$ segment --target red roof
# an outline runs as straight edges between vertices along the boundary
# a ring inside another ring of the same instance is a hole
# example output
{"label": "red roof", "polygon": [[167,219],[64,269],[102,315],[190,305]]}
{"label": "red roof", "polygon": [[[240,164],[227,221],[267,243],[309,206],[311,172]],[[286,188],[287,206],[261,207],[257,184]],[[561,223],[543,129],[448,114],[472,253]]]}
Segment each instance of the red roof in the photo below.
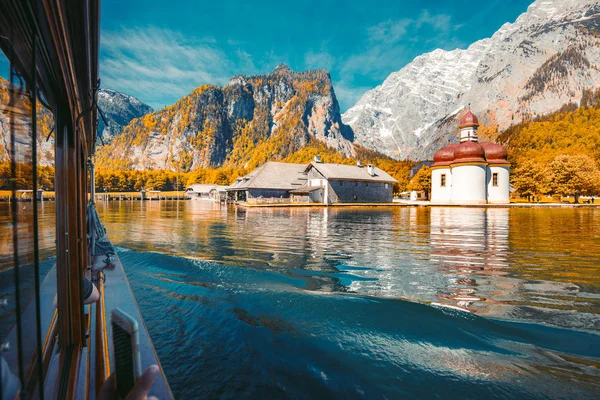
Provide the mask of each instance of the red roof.
{"label": "red roof", "polygon": [[455,157],[454,154],[455,149],[460,145],[457,144],[450,144],[436,152],[434,156],[434,162],[433,166],[438,166],[449,165],[453,162]]}
{"label": "red roof", "polygon": [[475,142],[468,141],[460,144],[454,153],[455,157],[454,161],[455,163],[462,162],[485,162],[485,153],[483,147],[479,143]]}
{"label": "red roof", "polygon": [[490,163],[506,163],[508,155],[505,147],[499,144],[488,142],[480,143],[484,150],[486,160]]}
{"label": "red roof", "polygon": [[466,114],[462,117],[459,124],[459,128],[463,128],[470,127],[479,126],[479,122],[477,117],[469,110],[468,110]]}

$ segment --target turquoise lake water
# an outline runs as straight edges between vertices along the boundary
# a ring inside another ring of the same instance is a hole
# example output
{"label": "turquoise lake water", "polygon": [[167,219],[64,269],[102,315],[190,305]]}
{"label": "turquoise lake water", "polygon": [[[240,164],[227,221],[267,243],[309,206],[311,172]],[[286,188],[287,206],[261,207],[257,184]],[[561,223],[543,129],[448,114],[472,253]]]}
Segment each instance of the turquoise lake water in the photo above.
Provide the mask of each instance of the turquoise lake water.
{"label": "turquoise lake water", "polygon": [[[600,209],[366,208],[235,209],[202,202],[160,201],[143,203],[122,201],[97,204],[99,213],[120,256],[169,382],[177,398],[457,398],[596,398],[600,386]],[[42,214],[50,221],[54,211],[49,204]],[[440,306],[450,305],[470,312]]]}

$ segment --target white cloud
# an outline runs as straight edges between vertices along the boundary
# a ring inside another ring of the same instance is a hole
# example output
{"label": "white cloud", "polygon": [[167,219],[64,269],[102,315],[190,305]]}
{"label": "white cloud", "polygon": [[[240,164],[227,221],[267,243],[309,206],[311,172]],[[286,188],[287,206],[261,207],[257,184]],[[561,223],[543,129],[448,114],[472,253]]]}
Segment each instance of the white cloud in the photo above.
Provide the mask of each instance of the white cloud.
{"label": "white cloud", "polygon": [[372,87],[351,85],[344,81],[334,82],[334,90],[342,111],[342,113],[346,110],[354,105],[366,91],[372,89]]}
{"label": "white cloud", "polygon": [[[101,74],[103,87],[119,90],[137,97],[156,108],[171,104],[203,84],[225,85],[231,76],[239,74],[249,75],[268,72],[281,62],[290,64],[291,55],[272,49],[262,54],[253,54],[244,49],[247,44],[242,41],[229,39],[221,42],[209,37],[201,38],[185,36],[179,32],[159,27],[125,28],[102,32],[101,45]],[[333,55],[326,40],[304,53],[303,69],[323,69],[337,72],[335,88],[342,110],[352,106],[368,88],[358,83],[364,75],[376,80],[383,80],[392,72],[400,69],[422,51],[423,43],[445,48],[461,45],[453,33],[461,26],[454,24],[449,15],[425,12],[413,19],[384,20],[366,29],[362,40],[358,42],[355,52],[342,57]]]}
{"label": "white cloud", "polygon": [[168,29],[149,27],[150,28],[123,29],[116,31],[103,31],[101,39],[101,62],[100,71],[104,87],[116,89],[135,96],[157,108],[174,102],[202,84],[225,84],[240,66],[252,72],[255,68],[251,56],[240,49],[230,51],[234,61],[230,58],[213,38],[190,38]]}
{"label": "white cloud", "polygon": [[367,32],[369,41],[373,42],[394,43],[403,38],[406,34],[408,29],[413,21],[410,19],[402,19],[397,21],[388,20],[371,27],[367,28]]}
{"label": "white cloud", "polygon": [[366,29],[365,39],[361,44],[361,50],[345,59],[342,66],[342,74],[349,75],[357,74],[370,76],[376,79],[383,79],[388,76],[390,72],[399,70],[416,56],[421,53],[424,43],[436,45],[431,50],[440,47],[447,49],[463,45],[456,38],[453,32],[462,27],[453,23],[451,16],[444,14],[432,14],[425,10],[417,19],[386,20]]}
{"label": "white cloud", "polygon": [[444,14],[432,15],[425,9],[419,18],[415,23],[416,27],[420,28],[425,25],[429,25],[434,31],[445,33],[456,29],[461,26],[452,24],[451,20],[451,16]]}
{"label": "white cloud", "polygon": [[324,69],[330,72],[335,63],[335,58],[331,54],[324,50],[317,52],[310,50],[305,54],[304,59],[304,64],[307,69]]}

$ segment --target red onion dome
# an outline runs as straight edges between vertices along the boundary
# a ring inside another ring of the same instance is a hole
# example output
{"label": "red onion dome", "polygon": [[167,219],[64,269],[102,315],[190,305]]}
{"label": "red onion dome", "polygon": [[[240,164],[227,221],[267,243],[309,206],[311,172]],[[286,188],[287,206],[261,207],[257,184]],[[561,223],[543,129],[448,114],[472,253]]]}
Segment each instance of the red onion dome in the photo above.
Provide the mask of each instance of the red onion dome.
{"label": "red onion dome", "polygon": [[455,158],[454,153],[455,150],[458,146],[458,144],[450,144],[436,152],[434,156],[434,162],[433,166],[439,166],[450,165]]}
{"label": "red onion dome", "polygon": [[460,121],[459,126],[460,129],[468,127],[474,127],[479,126],[479,122],[477,117],[469,110],[468,111],[465,115],[464,114]]}
{"label": "red onion dome", "polygon": [[453,163],[464,162],[485,162],[485,154],[484,150],[482,146],[476,142],[467,141],[460,144],[457,148],[454,153],[455,158]]}
{"label": "red onion dome", "polygon": [[508,155],[505,147],[499,144],[488,142],[480,143],[484,150],[486,160],[490,163],[506,163]]}

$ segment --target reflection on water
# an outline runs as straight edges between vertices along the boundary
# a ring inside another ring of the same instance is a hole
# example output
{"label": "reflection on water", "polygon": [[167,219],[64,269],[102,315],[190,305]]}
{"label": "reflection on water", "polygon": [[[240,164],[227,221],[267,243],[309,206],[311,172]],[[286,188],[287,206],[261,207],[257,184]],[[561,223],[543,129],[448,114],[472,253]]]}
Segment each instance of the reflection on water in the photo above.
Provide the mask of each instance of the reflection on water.
{"label": "reflection on water", "polygon": [[[600,330],[600,217],[600,209],[589,208],[549,209],[381,207],[373,208],[244,208],[225,207],[202,201],[116,201],[98,204],[99,213],[115,245],[140,251],[153,251],[210,261],[216,261],[235,266],[271,271],[305,280],[305,290],[354,292],[363,295],[443,303],[461,307],[480,314],[544,322],[565,327]],[[42,249],[50,255],[53,245],[54,203],[46,203],[41,209]],[[10,254],[7,204],[0,204],[7,211],[2,213],[0,254]]]}
{"label": "reflection on water", "polygon": [[[18,243],[18,251],[21,265],[33,263],[33,203],[29,201],[17,203]],[[40,258],[45,259],[55,254],[55,204],[48,202],[40,202],[38,207],[39,217],[39,223],[38,234],[40,250]],[[9,203],[5,202],[0,202],[0,271],[13,266],[13,221]]]}
{"label": "reflection on water", "polygon": [[[4,304],[0,307],[0,341],[4,340],[15,324],[17,312],[17,307],[15,287],[15,281],[18,275],[21,310],[25,310],[30,301],[35,298],[35,283],[34,246],[33,203],[29,201],[17,203],[17,231],[13,230],[13,217],[9,203],[0,203],[0,298]],[[39,224],[38,234],[40,246],[39,256],[42,261],[39,266],[39,273],[42,280],[54,263],[55,240],[54,204],[40,203],[39,210]],[[35,332],[35,320],[31,318],[22,321],[24,331]],[[15,265],[14,250],[17,250],[19,267],[17,276],[13,267]],[[14,239],[15,232],[17,240],[15,245]]]}
{"label": "reflection on water", "polygon": [[153,251],[225,263],[230,265],[275,271],[289,276],[306,278],[307,290],[355,292],[359,294],[449,304],[487,315],[546,322],[565,327],[600,330],[600,270],[596,267],[600,256],[600,210],[587,208],[569,209],[541,209],[408,207],[370,208],[242,208],[225,207],[205,202],[123,202],[98,204],[100,215],[116,245],[142,251]]}
{"label": "reflection on water", "polygon": [[[197,201],[114,202],[98,204],[99,213],[118,251],[176,398],[566,398],[594,398],[600,389],[600,245],[600,209],[417,208],[413,207],[365,208],[233,208]],[[47,202],[41,210],[42,252],[52,254],[54,205]],[[0,203],[0,253],[10,254],[8,210]],[[442,303],[467,309],[490,319],[446,308],[432,307],[415,302]],[[5,271],[11,264],[6,255],[0,262]],[[26,208],[19,211],[21,219],[31,218]],[[589,333],[556,327],[584,329]],[[397,301],[402,297],[416,302]]]}

